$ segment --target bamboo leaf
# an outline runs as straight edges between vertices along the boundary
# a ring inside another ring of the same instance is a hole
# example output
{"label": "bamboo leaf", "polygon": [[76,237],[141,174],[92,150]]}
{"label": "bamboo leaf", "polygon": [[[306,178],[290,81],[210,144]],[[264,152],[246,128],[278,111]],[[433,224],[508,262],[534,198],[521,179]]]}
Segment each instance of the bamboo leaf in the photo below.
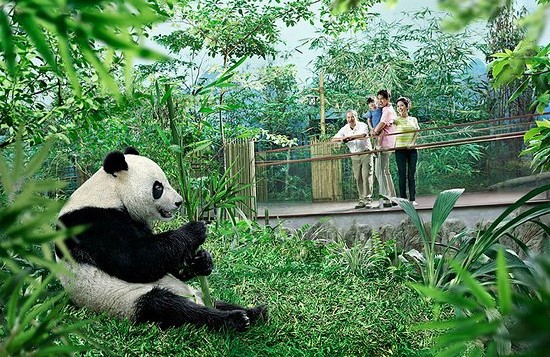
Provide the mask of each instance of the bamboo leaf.
{"label": "bamboo leaf", "polygon": [[514,92],[511,96],[508,101],[511,103],[517,99],[525,90],[527,88],[530,81],[530,79],[528,76]]}
{"label": "bamboo leaf", "polygon": [[[56,180],[43,180],[41,181],[33,181],[28,184],[26,188],[30,191],[35,192],[47,192],[56,190],[61,189],[67,185],[67,183],[62,181]],[[55,205],[61,207],[61,203],[57,201]],[[52,202],[48,200],[44,202]]]}
{"label": "bamboo leaf", "polygon": [[500,310],[502,314],[509,314],[512,309],[512,295],[510,281],[508,273],[508,270],[504,256],[504,252],[501,250],[499,250],[497,258],[497,278],[498,298],[499,302]]}
{"label": "bamboo leaf", "polygon": [[3,157],[0,156],[0,182],[3,186],[3,187],[6,191],[7,194],[12,194],[14,189],[14,181],[11,173],[6,162],[5,162]]}
{"label": "bamboo leaf", "polygon": [[159,102],[159,106],[164,105],[165,105],[168,100],[172,95],[173,89],[175,87],[169,86],[167,89]]}
{"label": "bamboo leaf", "polygon": [[59,73],[57,62],[51,50],[42,28],[38,24],[31,16],[25,13],[21,13],[20,15],[16,15],[17,20],[25,30],[28,35],[38,51],[43,57],[47,64],[51,67],[54,72]]}
{"label": "bamboo leaf", "polygon": [[9,329],[13,329],[17,322],[18,316],[18,311],[17,307],[21,290],[22,290],[23,279],[16,281],[16,285],[9,298],[8,303],[6,307],[6,324]]}
{"label": "bamboo leaf", "polygon": [[118,88],[117,84],[109,73],[108,69],[98,58],[96,54],[86,41],[77,36],[80,49],[85,58],[95,69],[101,79],[102,85],[119,100],[121,99],[121,94]]}
{"label": "bamboo leaf", "polygon": [[85,352],[90,350],[90,346],[86,345],[81,346],[71,345],[60,345],[58,346],[52,346],[44,348],[41,348],[37,351],[33,353],[33,356],[41,356],[48,357],[53,356],[68,355],[72,355],[77,352]]}
{"label": "bamboo leaf", "polygon": [[[62,294],[59,294],[47,300],[42,303],[37,304],[32,307],[25,316],[22,322],[22,326],[27,326],[35,317],[41,314],[45,313],[50,309],[60,300],[64,297]],[[36,300],[33,300],[32,303],[36,303]],[[43,294],[43,291],[39,292]]]}
{"label": "bamboo leaf", "polygon": [[38,327],[33,326],[31,325],[25,330],[17,333],[14,337],[10,342],[6,349],[8,350],[9,355],[15,355],[14,351],[20,351],[25,349],[24,346],[32,346],[35,342],[35,337],[37,334]]}
{"label": "bamboo leaf", "polygon": [[456,318],[444,321],[432,321],[415,325],[411,328],[414,330],[441,330],[452,329],[460,327],[465,327],[477,324],[485,319],[485,315],[483,313],[479,313],[468,317],[460,318]]}
{"label": "bamboo leaf", "polygon": [[[33,305],[35,305],[38,300],[39,296],[45,292],[47,286],[54,276],[50,275],[43,281],[43,282],[36,287],[34,289],[31,295],[28,296],[23,304],[20,309],[20,313],[26,318],[29,310],[30,310]],[[26,324],[22,323],[23,327]]]}
{"label": "bamboo leaf", "polygon": [[227,69],[225,73],[233,72],[235,70],[245,62],[248,58],[248,56],[243,56],[245,57],[240,58],[237,62]]}
{"label": "bamboo leaf", "polygon": [[81,96],[81,88],[76,71],[75,70],[73,61],[70,50],[71,46],[66,33],[60,32],[58,30],[57,34],[59,54],[62,60],[63,65],[68,79],[72,87],[75,94],[79,97]]}
{"label": "bamboo leaf", "polygon": [[458,342],[458,343],[443,346],[446,347],[436,355],[438,356],[436,357],[450,357],[463,356],[466,349],[467,345],[462,342]]}
{"label": "bamboo leaf", "polygon": [[16,71],[16,56],[13,35],[9,21],[3,7],[0,10],[0,45],[4,54],[4,57],[9,74],[13,77],[15,77]]}
{"label": "bamboo leaf", "polygon": [[12,167],[12,176],[14,177],[14,181],[20,180],[24,179],[23,175],[24,169],[24,158],[25,156],[23,148],[23,142],[22,138],[24,130],[22,123],[18,129],[15,144],[15,153],[13,162]]}
{"label": "bamboo leaf", "polygon": [[490,335],[495,332],[500,323],[498,320],[493,322],[485,322],[472,325],[464,326],[457,328],[452,330],[452,334],[445,334],[436,338],[435,340],[438,345],[445,345],[452,344],[461,342],[463,343],[476,340],[480,336]]}
{"label": "bamboo leaf", "polygon": [[47,140],[44,144],[42,148],[33,156],[30,162],[26,165],[25,176],[29,177],[36,173],[45,161],[53,144],[53,140]]}

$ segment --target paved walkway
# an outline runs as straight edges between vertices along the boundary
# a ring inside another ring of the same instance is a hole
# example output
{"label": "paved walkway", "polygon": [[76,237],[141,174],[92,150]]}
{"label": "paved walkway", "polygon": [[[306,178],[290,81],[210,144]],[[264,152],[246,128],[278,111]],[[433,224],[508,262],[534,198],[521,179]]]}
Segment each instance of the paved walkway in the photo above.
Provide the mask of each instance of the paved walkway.
{"label": "paved walkway", "polygon": [[[269,218],[269,224],[273,225],[283,221],[286,226],[298,228],[306,224],[314,224],[321,218],[326,217],[334,220],[338,226],[348,226],[354,222],[376,226],[384,224],[397,224],[407,216],[400,207],[396,207],[377,209],[353,209],[357,201],[341,201],[339,202],[317,202],[313,203],[303,202],[263,202],[257,204],[258,221],[266,222],[266,211]],[[509,206],[523,196],[528,191],[500,191],[496,192],[463,193],[457,202],[450,217],[464,220],[467,225],[473,225],[480,220],[493,220]],[[436,196],[417,197],[418,206],[416,207],[423,219],[429,220]],[[550,193],[546,192],[529,201],[529,205],[550,201]]]}

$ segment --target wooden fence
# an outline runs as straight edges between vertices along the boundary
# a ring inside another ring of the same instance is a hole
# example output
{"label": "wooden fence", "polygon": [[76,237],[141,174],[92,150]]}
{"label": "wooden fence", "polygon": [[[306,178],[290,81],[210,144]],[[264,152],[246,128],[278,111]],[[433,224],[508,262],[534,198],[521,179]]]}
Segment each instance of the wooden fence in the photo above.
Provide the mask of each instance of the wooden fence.
{"label": "wooden fence", "polygon": [[236,177],[236,184],[247,186],[241,190],[240,195],[247,196],[244,204],[239,204],[238,206],[248,218],[255,219],[256,215],[256,187],[255,183],[256,177],[256,171],[254,147],[254,142],[240,139],[237,139],[227,143],[224,150],[226,163],[230,170],[231,177]]}
{"label": "wooden fence", "polygon": [[[337,201],[343,199],[343,184],[342,179],[343,173],[341,160],[335,159],[336,160],[316,161],[311,162],[312,179],[312,201]],[[316,158],[333,156],[334,143],[328,142],[321,142],[316,140],[312,140],[310,148],[311,158]]]}

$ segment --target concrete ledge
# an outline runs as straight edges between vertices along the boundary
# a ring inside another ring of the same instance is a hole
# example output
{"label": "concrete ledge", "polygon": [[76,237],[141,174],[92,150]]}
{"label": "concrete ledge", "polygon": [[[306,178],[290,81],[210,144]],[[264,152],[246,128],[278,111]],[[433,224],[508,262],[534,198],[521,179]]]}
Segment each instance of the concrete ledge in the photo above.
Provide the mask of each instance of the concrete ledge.
{"label": "concrete ledge", "polygon": [[[265,211],[267,212],[269,224],[273,226],[281,223],[287,227],[296,229],[308,224],[312,225],[323,219],[331,219],[338,228],[346,229],[350,227],[354,222],[358,224],[367,224],[373,227],[379,227],[387,224],[395,226],[408,217],[400,207],[380,209],[354,209],[355,201],[346,202],[304,203],[266,203],[258,204],[258,216],[257,220],[261,225],[266,223]],[[485,192],[483,193],[465,193],[461,196],[450,215],[448,219],[458,219],[463,221],[467,226],[472,227],[478,222],[484,220],[494,220],[508,207],[522,197],[527,192]],[[435,196],[418,197],[419,206],[415,207],[424,221],[431,221],[431,215]],[[544,193],[527,202],[526,207],[550,201]],[[550,220],[548,215],[543,218],[545,222]]]}

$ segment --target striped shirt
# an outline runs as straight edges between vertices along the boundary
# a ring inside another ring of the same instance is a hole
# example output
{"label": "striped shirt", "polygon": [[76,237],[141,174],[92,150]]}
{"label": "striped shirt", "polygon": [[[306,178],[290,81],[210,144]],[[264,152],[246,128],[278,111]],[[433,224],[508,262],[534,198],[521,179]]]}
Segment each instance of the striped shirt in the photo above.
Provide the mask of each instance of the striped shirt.
{"label": "striped shirt", "polygon": [[407,147],[415,145],[415,131],[419,129],[417,118],[411,116],[405,117],[407,118],[399,117],[397,118],[394,123],[396,129],[395,133],[403,133],[396,136],[395,148],[403,147]]}

